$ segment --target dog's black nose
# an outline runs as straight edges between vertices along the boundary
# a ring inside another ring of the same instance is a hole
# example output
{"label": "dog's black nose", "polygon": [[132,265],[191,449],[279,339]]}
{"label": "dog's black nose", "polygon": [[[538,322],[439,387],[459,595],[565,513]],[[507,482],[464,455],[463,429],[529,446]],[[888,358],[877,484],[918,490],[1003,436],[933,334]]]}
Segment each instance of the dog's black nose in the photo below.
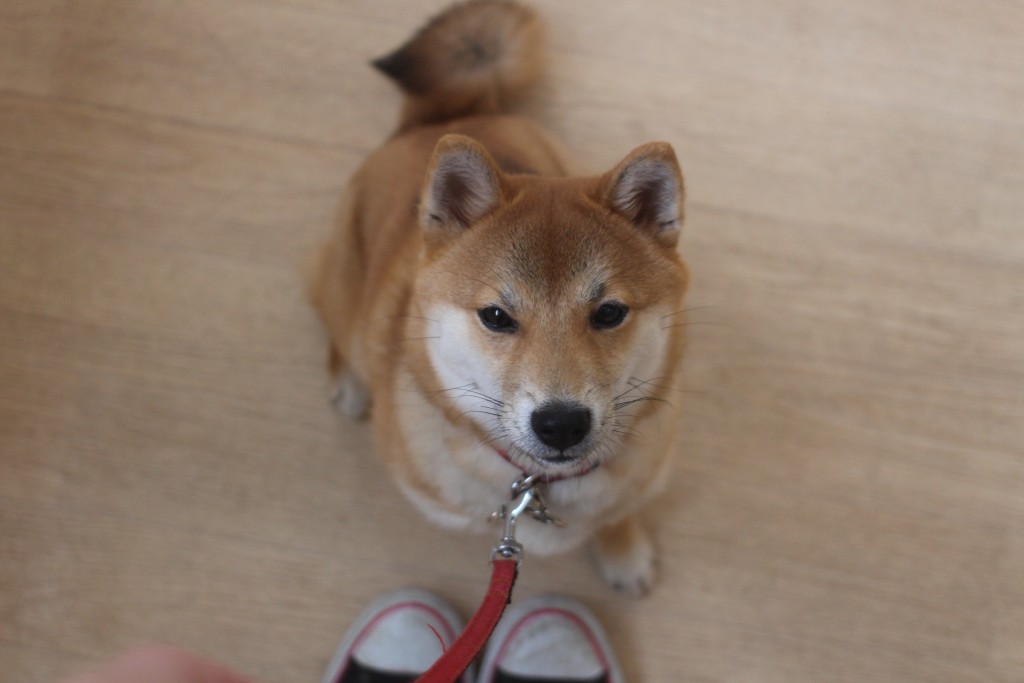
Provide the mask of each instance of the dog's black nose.
{"label": "dog's black nose", "polygon": [[533,412],[531,418],[531,425],[539,440],[550,447],[563,451],[581,442],[589,432],[591,424],[591,415],[590,410],[577,404],[563,403],[548,403]]}

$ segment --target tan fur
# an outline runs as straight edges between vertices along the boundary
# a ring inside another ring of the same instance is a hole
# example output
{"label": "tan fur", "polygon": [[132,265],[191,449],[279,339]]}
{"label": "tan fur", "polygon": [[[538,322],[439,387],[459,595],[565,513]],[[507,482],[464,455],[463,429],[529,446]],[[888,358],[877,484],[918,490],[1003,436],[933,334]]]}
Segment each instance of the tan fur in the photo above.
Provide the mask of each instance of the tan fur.
{"label": "tan fur", "polygon": [[[563,552],[599,532],[596,548],[607,579],[630,593],[642,592],[651,581],[654,551],[634,515],[663,479],[673,449],[679,365],[683,347],[682,302],[688,275],[675,247],[681,218],[682,177],[670,146],[658,142],[640,147],[601,177],[568,177],[568,164],[548,135],[532,121],[497,113],[509,95],[537,76],[540,24],[530,11],[512,2],[477,0],[457,6],[431,23],[381,66],[410,93],[398,132],[366,160],[348,184],[333,237],[320,254],[310,280],[310,296],[331,337],[330,370],[341,379],[355,415],[363,392],[370,389],[374,429],[381,457],[406,494],[433,520],[450,527],[485,530],[487,514],[506,497],[509,486],[522,470],[564,477],[599,466],[588,474],[550,483],[547,500],[570,524],[565,530],[526,522],[519,527],[528,552]],[[527,428],[531,408],[550,399],[585,403],[593,414],[592,440],[581,443],[569,462],[557,461],[534,446]],[[501,304],[518,322],[515,333],[495,332],[481,324],[477,311]],[[596,329],[591,315],[608,300],[629,306],[625,322],[613,329]],[[492,61],[466,70],[450,51],[469,42]],[[464,385],[445,385],[446,377],[470,377]],[[499,457],[494,448],[505,450],[514,465]],[[456,64],[455,74],[439,71],[446,64]]]}

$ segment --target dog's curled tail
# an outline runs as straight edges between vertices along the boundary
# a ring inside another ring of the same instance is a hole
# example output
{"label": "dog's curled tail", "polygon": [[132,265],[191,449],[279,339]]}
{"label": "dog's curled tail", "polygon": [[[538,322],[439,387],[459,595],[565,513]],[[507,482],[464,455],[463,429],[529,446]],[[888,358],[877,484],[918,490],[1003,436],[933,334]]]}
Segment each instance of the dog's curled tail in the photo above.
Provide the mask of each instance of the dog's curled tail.
{"label": "dog's curled tail", "polygon": [[532,10],[511,0],[470,0],[451,7],[431,20],[406,43],[395,51],[372,62],[374,66],[398,83],[406,95],[400,127],[439,122],[467,115],[494,113],[504,110],[512,99],[538,78],[544,63],[542,23]]}

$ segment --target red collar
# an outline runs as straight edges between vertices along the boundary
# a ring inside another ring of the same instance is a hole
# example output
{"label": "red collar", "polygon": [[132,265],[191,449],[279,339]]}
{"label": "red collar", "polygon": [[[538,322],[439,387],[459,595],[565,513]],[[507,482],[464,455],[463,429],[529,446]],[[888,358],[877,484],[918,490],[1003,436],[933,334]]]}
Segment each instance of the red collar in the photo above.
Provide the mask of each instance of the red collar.
{"label": "red collar", "polygon": [[[559,475],[543,475],[538,478],[538,481],[548,484],[569,479],[582,477],[594,471],[600,464],[593,464],[587,469],[578,473]],[[513,462],[506,452],[499,449],[494,449],[505,461],[522,471],[524,475],[529,473],[525,471],[517,464]]]}

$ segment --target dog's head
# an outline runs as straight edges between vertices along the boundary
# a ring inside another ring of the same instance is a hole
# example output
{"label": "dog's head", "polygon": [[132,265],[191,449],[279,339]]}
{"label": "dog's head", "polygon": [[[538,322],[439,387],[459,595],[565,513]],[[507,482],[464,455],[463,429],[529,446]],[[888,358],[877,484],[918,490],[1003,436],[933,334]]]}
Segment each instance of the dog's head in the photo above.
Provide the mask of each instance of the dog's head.
{"label": "dog's head", "polygon": [[420,207],[420,219],[424,232],[424,260],[415,287],[414,313],[422,317],[423,347],[439,395],[447,398],[456,418],[467,421],[525,470],[562,476],[589,469],[615,452],[613,446],[631,431],[634,420],[666,397],[681,349],[680,309],[688,275],[676,249],[682,217],[683,179],[671,146],[656,142],[636,149],[606,175],[588,178],[557,179],[503,174],[481,145],[463,136],[449,135],[440,140],[430,165]]}

